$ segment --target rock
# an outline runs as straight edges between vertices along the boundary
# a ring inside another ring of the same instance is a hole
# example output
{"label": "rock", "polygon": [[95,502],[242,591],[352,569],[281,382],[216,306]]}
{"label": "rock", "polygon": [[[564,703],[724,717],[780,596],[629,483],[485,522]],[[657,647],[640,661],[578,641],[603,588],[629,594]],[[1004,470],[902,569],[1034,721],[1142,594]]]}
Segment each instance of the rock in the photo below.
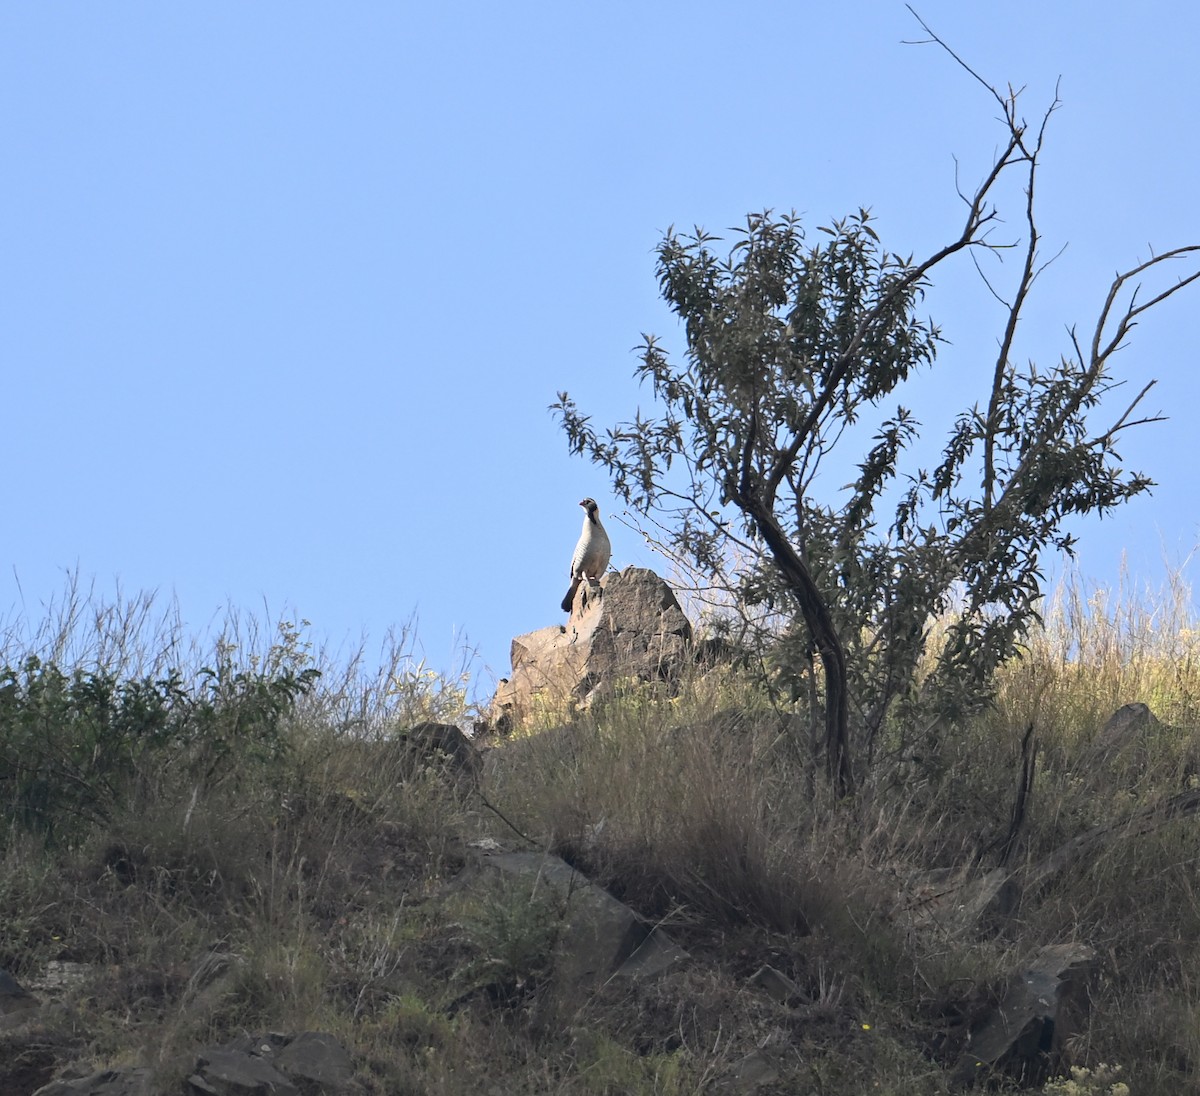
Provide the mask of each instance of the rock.
{"label": "rock", "polygon": [[270,1034],[263,1036],[245,1036],[220,1047],[203,1051],[198,1055],[195,1070],[187,1082],[188,1092],[200,1096],[356,1096],[364,1091],[353,1076],[354,1070],[348,1051],[330,1034],[305,1032],[296,1035]]}
{"label": "rock", "polygon": [[761,989],[779,1004],[793,1006],[805,1002],[807,998],[799,986],[791,979],[770,965],[764,964],[749,980],[751,984]]}
{"label": "rock", "polygon": [[24,988],[6,971],[0,968],[0,1017],[5,1017],[27,1013],[38,1008],[40,1004],[38,998]]}
{"label": "rock", "polygon": [[0,1037],[0,1092],[16,1094],[39,1092],[54,1075],[57,1063],[55,1048],[48,1046],[39,1038],[22,1035]]}
{"label": "rock", "polygon": [[715,1086],[717,1092],[736,1094],[753,1092],[764,1086],[776,1084],[781,1079],[781,1073],[775,1057],[769,1050],[759,1049],[748,1054],[735,1063]]}
{"label": "rock", "polygon": [[[364,1089],[354,1078],[353,1064],[347,1051],[332,1035],[314,1032],[295,1034],[247,1035],[219,1047],[206,1049],[198,1053],[194,1070],[185,1082],[184,1091],[195,1096],[362,1096]],[[158,1096],[149,1069],[137,1068],[92,1072],[75,1064],[61,1071],[59,1078],[36,1090],[36,1096]],[[0,1069],[0,1093],[33,1092],[33,1086],[5,1086],[6,1076]]]}
{"label": "rock", "polygon": [[218,1008],[221,1000],[231,990],[242,961],[238,955],[214,950],[203,953],[196,959],[183,994],[183,1006],[189,1009],[206,1011]]}
{"label": "rock", "polygon": [[100,968],[93,964],[56,960],[48,962],[42,975],[34,984],[36,988],[48,995],[60,997],[72,991],[78,990],[88,979],[96,976]]}
{"label": "rock", "polygon": [[[16,1096],[33,1093],[63,1075],[61,1064],[77,1058],[82,1050],[82,1019],[53,1000],[28,1008],[27,993],[18,985],[19,992],[14,991],[15,980],[5,982],[11,1002],[18,1006],[15,1010],[0,1016],[0,1094]],[[85,1071],[72,1073],[73,1078],[92,1071],[90,1064]]]}
{"label": "rock", "polygon": [[1161,724],[1146,704],[1137,702],[1124,705],[1111,716],[1089,747],[1083,752],[1077,765],[1079,770],[1090,775],[1107,766],[1131,745],[1136,744],[1141,745],[1152,733],[1161,728]]}
{"label": "rock", "polygon": [[214,1048],[200,1052],[194,1074],[187,1079],[188,1091],[203,1096],[300,1096],[300,1090],[294,1085],[267,1060],[257,1054],[234,1048]]}
{"label": "rock", "polygon": [[296,1035],[294,1039],[281,1049],[275,1059],[276,1067],[298,1085],[302,1093],[346,1094],[359,1091],[354,1078],[354,1069],[349,1053],[332,1035],[316,1032],[306,1032]]}
{"label": "rock", "polygon": [[980,876],[961,869],[935,869],[914,874],[901,901],[893,912],[915,927],[932,929],[951,937],[974,932],[978,929],[1007,921],[1015,912],[1020,903],[1020,886],[1009,869],[998,867]]}
{"label": "rock", "polygon": [[966,1087],[988,1073],[1003,1072],[1027,1085],[1040,1083],[1053,1068],[1059,1068],[1063,1045],[1077,1033],[1087,1004],[1087,981],[1095,966],[1094,950],[1078,943],[1042,947],[1026,968],[1013,978],[1001,1003],[972,1034],[971,1039],[953,1074],[956,1085]]}
{"label": "rock", "polygon": [[400,738],[410,756],[408,760],[419,765],[427,763],[444,764],[454,771],[465,774],[477,773],[480,763],[478,751],[459,727],[453,725],[427,721],[418,724],[401,733]]}
{"label": "rock", "polygon": [[579,1003],[583,996],[611,978],[647,979],[659,976],[687,959],[687,953],[675,944],[665,932],[647,924],[635,912],[558,857],[549,854],[514,852],[477,856],[477,870],[526,881],[532,891],[535,886],[549,888],[564,907],[563,925],[558,937],[553,976],[558,999]]}
{"label": "rock", "polygon": [[33,1096],[153,1096],[152,1079],[149,1070],[144,1068],[100,1071],[76,1078],[61,1078],[36,1090]]}
{"label": "rock", "polygon": [[549,627],[514,638],[511,649],[512,675],[498,687],[491,706],[491,725],[502,732],[536,712],[565,713],[575,706],[585,706],[622,682],[670,679],[691,659],[692,629],[669,586],[651,570],[631,566],[618,574],[606,574],[585,599],[579,597],[567,625]]}

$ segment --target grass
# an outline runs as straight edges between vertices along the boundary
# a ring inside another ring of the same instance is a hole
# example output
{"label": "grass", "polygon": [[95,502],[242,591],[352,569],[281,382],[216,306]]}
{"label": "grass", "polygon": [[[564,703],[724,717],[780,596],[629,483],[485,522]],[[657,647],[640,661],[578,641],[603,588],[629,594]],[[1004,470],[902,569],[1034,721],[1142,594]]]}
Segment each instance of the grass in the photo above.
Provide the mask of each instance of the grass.
{"label": "grass", "polygon": [[[303,625],[232,620],[206,643],[194,643],[146,598],[102,607],[76,589],[38,627],[0,626],[0,667],[52,666],[61,676],[39,694],[19,672],[10,680],[8,721],[0,721],[0,924],[0,967],[35,985],[52,961],[83,972],[58,998],[58,1059],[152,1066],[159,1091],[176,1091],[197,1049],[246,1030],[329,1030],[351,1048],[366,1090],[378,1093],[716,1093],[739,1070],[770,1067],[775,1079],[760,1092],[935,1094],[949,1092],[949,1067],[1013,970],[1041,945],[1078,940],[1100,955],[1090,1015],[1069,1048],[1076,1073],[1047,1083],[1046,1092],[1160,1095],[1200,1090],[1200,844],[1193,816],[1108,840],[1024,894],[1016,908],[967,925],[929,912],[932,880],[977,878],[994,866],[1009,831],[1026,727],[1035,726],[1039,761],[1008,867],[1019,873],[1092,827],[1112,824],[1195,784],[1200,767],[1200,639],[1181,583],[1148,598],[1071,586],[1051,605],[1025,659],[1002,673],[995,709],[943,736],[935,757],[883,757],[858,796],[840,804],[829,798],[787,716],[770,708],[752,680],[730,669],[698,674],[675,694],[635,687],[567,725],[511,739],[488,752],[479,786],[448,778],[439,764],[412,765],[397,732],[426,718],[466,722],[466,675],[431,675],[402,629],[372,662],[362,652],[330,657],[308,646]],[[518,883],[466,890],[452,884],[475,841],[554,850],[676,938],[692,959],[656,982],[607,984],[575,1001],[550,995],[560,910]],[[1162,723],[1100,764],[1089,748],[1115,708],[1145,701]],[[752,982],[765,963],[796,984],[795,999],[780,1004]],[[170,681],[173,689],[130,694],[122,685]],[[70,817],[46,817],[54,802]]]}

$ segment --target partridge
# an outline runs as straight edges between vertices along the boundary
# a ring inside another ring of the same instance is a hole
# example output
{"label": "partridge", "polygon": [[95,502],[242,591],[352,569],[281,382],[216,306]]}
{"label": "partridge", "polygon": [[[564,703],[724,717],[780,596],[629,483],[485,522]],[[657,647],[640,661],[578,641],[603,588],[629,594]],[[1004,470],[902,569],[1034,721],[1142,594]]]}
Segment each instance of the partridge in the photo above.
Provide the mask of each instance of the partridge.
{"label": "partridge", "polygon": [[606,572],[611,556],[611,547],[609,538],[601,522],[597,503],[592,498],[584,498],[579,504],[585,511],[582,532],[573,555],[570,569],[571,585],[562,602],[562,611],[570,613],[578,587],[584,579],[597,580]]}

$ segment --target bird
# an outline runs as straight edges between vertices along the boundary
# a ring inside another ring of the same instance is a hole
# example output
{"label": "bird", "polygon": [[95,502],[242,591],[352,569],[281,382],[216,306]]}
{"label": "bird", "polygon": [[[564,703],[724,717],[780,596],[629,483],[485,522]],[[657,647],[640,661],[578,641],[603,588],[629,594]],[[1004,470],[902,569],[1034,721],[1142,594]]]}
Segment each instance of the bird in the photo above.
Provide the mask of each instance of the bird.
{"label": "bird", "polygon": [[578,587],[583,579],[597,580],[606,572],[611,556],[611,543],[600,519],[598,505],[593,498],[585,498],[578,504],[586,510],[582,531],[573,555],[570,568],[571,585],[562,602],[562,610],[570,614]]}

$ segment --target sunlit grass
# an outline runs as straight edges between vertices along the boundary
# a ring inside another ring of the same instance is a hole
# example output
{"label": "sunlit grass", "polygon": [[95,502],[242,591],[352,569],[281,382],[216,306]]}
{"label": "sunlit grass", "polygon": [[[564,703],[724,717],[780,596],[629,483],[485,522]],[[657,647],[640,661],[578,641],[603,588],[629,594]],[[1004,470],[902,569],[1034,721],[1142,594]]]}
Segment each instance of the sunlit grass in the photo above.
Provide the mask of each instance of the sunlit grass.
{"label": "sunlit grass", "polygon": [[[828,795],[802,711],[781,708],[747,667],[693,672],[676,688],[631,684],[563,725],[547,719],[489,750],[478,786],[410,763],[397,733],[427,718],[470,726],[470,652],[450,675],[433,672],[409,628],[387,638],[377,654],[323,651],[295,613],[273,621],[234,616],[200,640],[184,634],[175,609],[141,597],[105,607],[75,588],[40,625],[9,621],[0,630],[0,667],[35,654],[72,672],[107,668],[127,679],[179,671],[190,685],[223,656],[235,673],[321,672],[281,717],[284,748],[267,759],[237,754],[202,780],[181,751],[143,754],[127,785],[114,786],[111,815],[56,846],[9,817],[0,843],[0,966],[31,982],[51,959],[91,964],[98,976],[77,992],[89,1002],[88,1053],[95,1062],[147,1062],[168,1091],[184,1074],[189,1052],[241,1030],[303,1028],[331,1031],[353,1049],[369,1092],[469,1093],[500,1082],[511,1093],[706,1092],[761,1046],[778,1049],[785,1083],[805,1092],[947,1093],[953,1041],[937,1043],[938,1026],[994,997],[1006,976],[1039,945],[1077,939],[1101,954],[1090,1018],[1071,1046],[1080,1072],[1047,1091],[1116,1084],[1101,1064],[1121,1063],[1120,1080],[1139,1096],[1184,1092],[1200,1041],[1200,901],[1197,820],[1184,816],[1145,833],[1122,835],[1119,822],[1194,785],[1200,770],[1200,637],[1188,588],[1177,575],[1154,593],[1090,588],[1076,579],[1051,598],[1022,660],[1002,670],[992,710],[941,732],[934,750],[880,755],[850,802]],[[548,974],[557,913],[518,891],[479,899],[448,888],[477,840],[559,852],[686,946],[693,956],[682,972],[638,989],[608,985],[555,1014],[537,995]],[[1016,878],[1082,832],[1110,825],[1113,837],[1055,873],[1009,912],[960,929],[920,914],[931,879],[974,879],[995,867],[1011,823],[1024,734],[1032,723],[1038,758],[1026,810],[1007,865]],[[1114,710],[1144,702],[1159,721],[1103,757],[1093,747]],[[749,979],[766,962],[798,985],[802,999],[785,1007],[764,996]],[[486,1006],[473,992],[499,970],[520,992]],[[220,972],[201,986],[194,975],[213,954]]]}

